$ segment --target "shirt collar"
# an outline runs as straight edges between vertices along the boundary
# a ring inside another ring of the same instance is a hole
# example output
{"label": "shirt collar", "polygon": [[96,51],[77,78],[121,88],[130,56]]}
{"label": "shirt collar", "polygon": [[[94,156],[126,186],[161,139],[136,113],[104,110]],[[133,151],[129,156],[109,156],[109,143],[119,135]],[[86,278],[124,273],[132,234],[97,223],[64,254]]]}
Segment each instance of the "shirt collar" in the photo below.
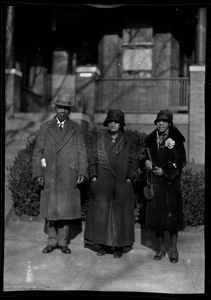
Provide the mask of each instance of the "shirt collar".
{"label": "shirt collar", "polygon": [[65,122],[68,120],[68,116],[65,120],[64,119],[61,123],[57,116],[56,117],[57,125],[60,126],[62,126],[63,127]]}

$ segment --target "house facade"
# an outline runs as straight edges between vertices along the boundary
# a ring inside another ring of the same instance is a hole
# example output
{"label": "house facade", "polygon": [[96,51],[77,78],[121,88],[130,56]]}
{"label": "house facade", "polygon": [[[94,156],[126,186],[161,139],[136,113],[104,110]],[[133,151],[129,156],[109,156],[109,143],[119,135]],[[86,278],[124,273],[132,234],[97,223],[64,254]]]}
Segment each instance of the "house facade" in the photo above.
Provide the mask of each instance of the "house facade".
{"label": "house facade", "polygon": [[70,94],[72,99],[76,106],[72,113],[72,118],[81,124],[87,129],[100,128],[108,110],[112,108],[118,108],[124,111],[128,129],[149,133],[154,127],[153,123],[158,111],[164,108],[170,108],[174,114],[174,123],[182,132],[186,138],[186,148],[189,162],[204,164],[205,140],[204,98],[206,43],[206,24],[207,14],[206,7],[170,5],[163,6],[129,5],[39,5],[19,4],[4,7],[5,23],[5,85],[6,133],[9,139],[13,136],[14,130],[23,132],[24,128],[31,126],[28,135],[33,134],[41,123],[52,116],[53,110],[51,102],[60,93]]}

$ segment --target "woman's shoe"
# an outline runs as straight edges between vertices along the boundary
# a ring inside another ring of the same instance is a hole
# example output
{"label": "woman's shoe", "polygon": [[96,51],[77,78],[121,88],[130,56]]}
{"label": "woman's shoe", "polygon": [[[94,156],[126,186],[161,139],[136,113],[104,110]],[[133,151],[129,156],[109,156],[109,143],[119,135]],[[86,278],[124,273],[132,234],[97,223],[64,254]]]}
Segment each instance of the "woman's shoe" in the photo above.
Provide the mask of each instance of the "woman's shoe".
{"label": "woman's shoe", "polygon": [[100,248],[97,252],[98,257],[99,256],[102,256],[106,254],[106,252],[104,248]]}
{"label": "woman's shoe", "polygon": [[177,263],[179,259],[179,255],[177,250],[172,250],[171,248],[170,252],[169,259],[171,263]]}
{"label": "woman's shoe", "polygon": [[121,258],[123,254],[123,250],[122,247],[117,247],[119,248],[116,248],[113,254],[113,257],[116,258]]}
{"label": "woman's shoe", "polygon": [[122,251],[115,251],[113,255],[114,258],[121,258],[123,254],[122,255]]}
{"label": "woman's shoe", "polygon": [[165,257],[166,252],[164,251],[166,250],[158,250],[155,256],[154,255],[154,260],[157,260],[155,261],[160,260],[164,257]]}

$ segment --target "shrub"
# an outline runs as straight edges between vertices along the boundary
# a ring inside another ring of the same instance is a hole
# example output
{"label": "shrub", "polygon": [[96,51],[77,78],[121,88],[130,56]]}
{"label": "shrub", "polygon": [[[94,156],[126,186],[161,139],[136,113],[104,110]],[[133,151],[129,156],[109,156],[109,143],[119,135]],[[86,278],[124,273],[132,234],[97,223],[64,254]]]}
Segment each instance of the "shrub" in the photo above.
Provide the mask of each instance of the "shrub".
{"label": "shrub", "polygon": [[15,214],[20,217],[22,215],[37,216],[39,213],[39,192],[38,187],[35,182],[32,181],[32,156],[35,143],[35,138],[33,138],[28,140],[25,148],[19,151],[16,157],[12,166],[8,167],[9,171],[9,175],[8,179],[9,189],[11,191],[11,195]]}
{"label": "shrub", "polygon": [[181,178],[182,189],[183,207],[184,220],[185,226],[188,225],[193,226],[204,225],[205,202],[205,175],[204,171],[200,170],[194,169],[191,167],[184,170],[183,170]]}

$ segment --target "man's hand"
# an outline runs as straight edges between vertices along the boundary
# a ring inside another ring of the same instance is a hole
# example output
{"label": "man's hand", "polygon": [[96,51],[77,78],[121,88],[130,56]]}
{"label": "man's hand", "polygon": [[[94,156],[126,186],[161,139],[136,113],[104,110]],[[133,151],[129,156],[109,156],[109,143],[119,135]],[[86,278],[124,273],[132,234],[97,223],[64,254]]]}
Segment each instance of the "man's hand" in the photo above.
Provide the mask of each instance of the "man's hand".
{"label": "man's hand", "polygon": [[97,178],[95,177],[93,177],[91,181],[97,181]]}
{"label": "man's hand", "polygon": [[80,184],[84,182],[85,181],[85,177],[81,175],[78,177],[77,184]]}

